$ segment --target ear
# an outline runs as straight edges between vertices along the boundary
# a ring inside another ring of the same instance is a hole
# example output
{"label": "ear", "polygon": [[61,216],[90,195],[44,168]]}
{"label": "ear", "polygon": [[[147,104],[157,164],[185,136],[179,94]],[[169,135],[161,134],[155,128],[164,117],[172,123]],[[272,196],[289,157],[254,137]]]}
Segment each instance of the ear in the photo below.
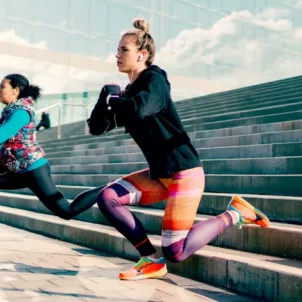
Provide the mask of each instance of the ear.
{"label": "ear", "polygon": [[17,87],[13,89],[13,95],[16,95],[18,97],[20,93],[20,91],[19,87]]}
{"label": "ear", "polygon": [[142,51],[141,49],[141,53],[145,58],[148,54],[147,50],[143,49]]}
{"label": "ear", "polygon": [[143,59],[147,57],[148,53],[146,50],[141,50],[139,56],[138,55],[138,60],[139,62],[143,61]]}

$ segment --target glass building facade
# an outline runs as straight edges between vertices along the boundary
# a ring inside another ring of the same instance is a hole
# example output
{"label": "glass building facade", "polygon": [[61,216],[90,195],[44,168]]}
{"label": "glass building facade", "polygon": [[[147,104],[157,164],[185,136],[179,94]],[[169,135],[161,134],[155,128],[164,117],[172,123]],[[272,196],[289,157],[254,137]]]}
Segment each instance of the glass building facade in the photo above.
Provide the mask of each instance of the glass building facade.
{"label": "glass building facade", "polygon": [[[302,74],[302,0],[119,0],[0,0],[0,77],[16,72],[24,74],[34,83],[39,85],[43,88],[45,96],[37,105],[39,109],[62,100],[75,104],[87,104],[93,101],[104,83],[114,81],[125,87],[128,80],[126,74],[119,74],[115,62],[115,54],[121,32],[132,27],[131,20],[136,17],[144,17],[150,24],[150,32],[156,43],[157,51],[155,63],[167,71],[172,85],[172,95],[175,101],[201,95],[233,89]],[[63,116],[65,123],[85,118],[84,109],[79,107],[63,106]]]}

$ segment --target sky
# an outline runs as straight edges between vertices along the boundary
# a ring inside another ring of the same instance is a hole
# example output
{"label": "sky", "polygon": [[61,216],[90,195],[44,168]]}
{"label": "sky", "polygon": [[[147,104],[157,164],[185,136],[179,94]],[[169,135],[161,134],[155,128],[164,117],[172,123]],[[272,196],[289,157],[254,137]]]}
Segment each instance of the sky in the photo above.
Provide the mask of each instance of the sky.
{"label": "sky", "polygon": [[150,22],[151,34],[154,38],[157,46],[156,64],[168,71],[168,75],[173,76],[198,79],[200,83],[199,87],[187,89],[179,87],[172,87],[178,99],[251,85],[302,74],[302,0],[182,0],[51,0],[14,0],[8,1],[0,0],[1,7],[0,16],[0,43],[8,43],[33,48],[33,58],[25,58],[21,55],[17,56],[5,51],[0,52],[0,76],[17,71],[28,74],[32,81],[42,86],[45,93],[57,93],[98,89],[101,83],[108,80],[119,81],[124,84],[128,81],[124,76],[86,69],[82,69],[57,63],[35,60],[35,49],[78,56],[115,65],[115,52],[120,35],[123,30],[131,28],[131,22],[134,17],[142,16]]}

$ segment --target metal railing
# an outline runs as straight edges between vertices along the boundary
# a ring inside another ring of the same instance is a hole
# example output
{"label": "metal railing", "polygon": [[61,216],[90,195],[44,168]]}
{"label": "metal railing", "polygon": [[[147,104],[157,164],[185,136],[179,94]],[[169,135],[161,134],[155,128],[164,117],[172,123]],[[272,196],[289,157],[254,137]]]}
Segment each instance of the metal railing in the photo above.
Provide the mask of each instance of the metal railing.
{"label": "metal railing", "polygon": [[[92,102],[88,104],[85,105],[68,103],[64,102],[58,102],[54,104],[35,111],[37,113],[38,113],[49,110],[50,109],[58,106],[58,118],[57,137],[59,139],[61,139],[61,128],[62,110],[62,105],[72,106],[77,107],[82,107],[86,108],[86,121],[89,117],[89,109],[92,105],[96,104],[96,102]],[[88,127],[87,123],[85,123],[85,135],[87,135],[89,134]]]}

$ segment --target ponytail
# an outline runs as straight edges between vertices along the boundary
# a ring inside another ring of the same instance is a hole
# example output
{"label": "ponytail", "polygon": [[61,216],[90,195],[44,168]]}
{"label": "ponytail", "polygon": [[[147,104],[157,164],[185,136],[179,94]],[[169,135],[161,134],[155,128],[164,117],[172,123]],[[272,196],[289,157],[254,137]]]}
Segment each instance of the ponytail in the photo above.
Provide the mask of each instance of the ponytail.
{"label": "ponytail", "polygon": [[41,97],[41,88],[39,86],[35,85],[29,85],[28,90],[27,88],[26,96],[22,96],[25,97],[32,97],[35,101],[39,98]]}

